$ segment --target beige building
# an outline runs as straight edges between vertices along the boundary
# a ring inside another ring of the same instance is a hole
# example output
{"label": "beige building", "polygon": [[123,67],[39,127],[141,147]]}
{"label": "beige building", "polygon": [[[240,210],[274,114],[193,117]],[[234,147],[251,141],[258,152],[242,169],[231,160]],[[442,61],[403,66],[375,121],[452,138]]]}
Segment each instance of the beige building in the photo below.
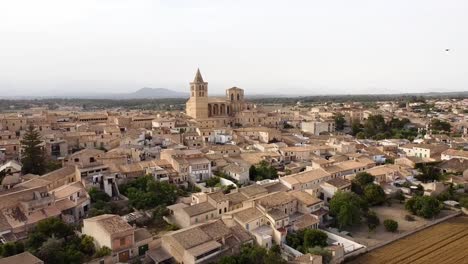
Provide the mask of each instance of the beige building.
{"label": "beige building", "polygon": [[158,263],[183,263],[187,264],[202,263],[217,263],[216,259],[224,255],[234,254],[239,252],[240,247],[244,244],[252,244],[252,237],[239,226],[233,223],[228,226],[223,221],[219,220],[193,227],[186,228],[164,235],[161,242],[161,248],[156,250],[155,254],[149,254],[152,260]]}
{"label": "beige building", "polygon": [[100,248],[106,246],[112,250],[112,260],[108,263],[127,262],[132,258],[139,256],[143,256],[148,249],[148,245],[152,240],[152,236],[144,229],[136,229],[130,225],[121,217],[117,215],[104,214],[95,217],[84,219],[82,233],[89,236],[93,237],[96,243],[96,246]]}

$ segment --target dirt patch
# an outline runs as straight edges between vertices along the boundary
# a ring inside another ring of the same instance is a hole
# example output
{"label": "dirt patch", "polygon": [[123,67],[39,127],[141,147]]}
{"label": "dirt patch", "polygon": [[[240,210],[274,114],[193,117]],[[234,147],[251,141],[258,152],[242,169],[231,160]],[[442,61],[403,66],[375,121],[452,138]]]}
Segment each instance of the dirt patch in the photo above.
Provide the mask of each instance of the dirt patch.
{"label": "dirt patch", "polygon": [[[371,210],[375,211],[380,220],[381,224],[373,232],[369,232],[367,225],[364,223],[360,226],[347,231],[351,232],[353,239],[358,243],[370,247],[395,239],[406,232],[410,232],[418,228],[428,224],[433,220],[428,220],[420,217],[414,216],[415,221],[409,221],[405,220],[405,216],[409,214],[404,208],[404,204],[394,203],[390,206],[380,206],[371,208]],[[397,232],[393,233],[386,231],[383,225],[383,220],[390,219],[397,221],[399,226]],[[442,211],[435,219],[439,219],[451,214],[456,214],[452,211]]]}

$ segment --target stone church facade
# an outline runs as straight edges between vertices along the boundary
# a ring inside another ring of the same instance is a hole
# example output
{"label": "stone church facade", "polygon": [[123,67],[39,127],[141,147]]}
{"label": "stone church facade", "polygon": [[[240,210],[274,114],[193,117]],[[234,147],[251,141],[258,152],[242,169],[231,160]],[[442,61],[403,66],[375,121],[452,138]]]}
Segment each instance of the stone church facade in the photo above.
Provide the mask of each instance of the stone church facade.
{"label": "stone church facade", "polygon": [[237,87],[233,87],[226,90],[226,97],[208,97],[208,83],[204,81],[199,70],[198,69],[194,79],[190,84],[190,97],[186,104],[186,111],[187,115],[195,119],[199,123],[201,127],[222,127],[231,126],[235,124],[237,120],[236,116],[237,116],[242,112],[251,110],[251,105],[244,100],[244,90]]}

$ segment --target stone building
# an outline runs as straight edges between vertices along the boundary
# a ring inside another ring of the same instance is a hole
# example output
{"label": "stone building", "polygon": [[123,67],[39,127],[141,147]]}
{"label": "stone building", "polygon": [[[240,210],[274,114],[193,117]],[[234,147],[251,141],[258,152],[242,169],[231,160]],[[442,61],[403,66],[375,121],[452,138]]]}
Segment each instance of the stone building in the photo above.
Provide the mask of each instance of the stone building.
{"label": "stone building", "polygon": [[226,97],[208,97],[208,83],[204,81],[199,70],[198,69],[194,79],[190,84],[190,97],[186,104],[186,111],[187,115],[193,118],[198,122],[199,122],[201,127],[221,127],[234,124],[236,114],[246,110],[250,110],[251,106],[244,101],[244,90],[237,87],[233,87],[226,90]]}

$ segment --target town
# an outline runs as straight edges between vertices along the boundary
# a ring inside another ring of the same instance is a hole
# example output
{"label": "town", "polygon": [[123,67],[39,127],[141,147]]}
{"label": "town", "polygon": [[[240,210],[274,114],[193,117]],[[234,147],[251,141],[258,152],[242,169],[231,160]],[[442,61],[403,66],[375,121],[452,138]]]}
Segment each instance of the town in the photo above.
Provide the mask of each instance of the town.
{"label": "town", "polygon": [[[156,110],[130,109],[120,106],[104,109],[88,109],[57,104],[53,106],[37,104],[33,107],[3,110],[0,116],[0,245],[1,263],[240,263],[391,263],[414,263],[415,253],[450,237],[453,247],[446,247],[444,253],[432,256],[443,263],[448,256],[466,254],[455,245],[467,245],[468,177],[468,98],[408,97],[403,101],[343,102],[322,101],[304,102],[299,98],[292,104],[249,102],[249,90],[237,87],[227,88],[223,97],[210,97],[208,82],[199,69],[187,86],[190,96],[184,110],[171,108]],[[403,242],[419,230],[426,246]],[[406,245],[397,253],[389,253],[386,245],[397,240]],[[449,224],[441,235],[422,234]]]}

